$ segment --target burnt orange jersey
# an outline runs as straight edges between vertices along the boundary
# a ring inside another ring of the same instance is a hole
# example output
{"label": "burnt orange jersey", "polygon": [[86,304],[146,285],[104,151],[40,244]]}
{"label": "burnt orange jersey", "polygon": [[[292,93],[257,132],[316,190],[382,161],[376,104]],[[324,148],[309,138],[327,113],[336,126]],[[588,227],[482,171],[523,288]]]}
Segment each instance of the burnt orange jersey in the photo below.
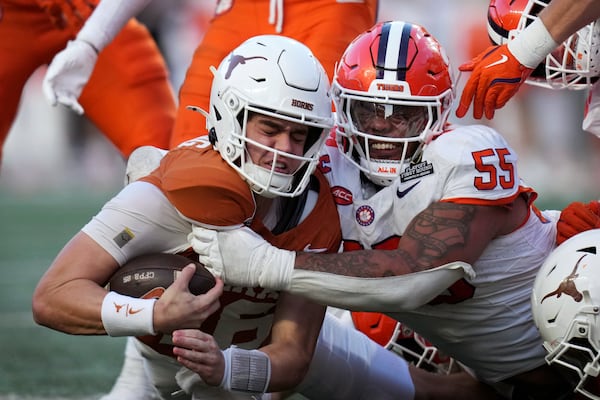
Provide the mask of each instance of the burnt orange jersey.
{"label": "burnt orange jersey", "polygon": [[[135,148],[145,145],[167,148],[175,116],[175,97],[169,82],[166,64],[156,44],[147,29],[135,20],[131,20],[108,46],[100,53],[94,70],[79,99],[87,116],[126,158]],[[24,85],[36,69],[51,62],[54,55],[66,47],[68,41],[73,39],[99,0],[0,0],[0,91],[0,102],[2,109],[0,116],[0,149],[4,142],[17,113]]]}
{"label": "burnt orange jersey", "polygon": [[[294,227],[280,234],[272,234],[256,216],[253,195],[247,183],[221,157],[203,137],[187,143],[167,153],[156,170],[148,176],[141,179],[157,186],[174,206],[188,219],[210,225],[223,226],[246,224],[275,246],[291,250],[333,252],[337,251],[341,238],[338,215],[325,178],[319,172],[314,175],[318,188],[317,202],[309,215]],[[280,293],[257,288],[243,288],[226,286],[220,299],[221,309],[204,322],[202,330],[214,335],[218,343],[222,346],[233,344],[250,349],[259,347],[268,341],[274,312]]]}
{"label": "burnt orange jersey", "polygon": [[[226,0],[217,2],[216,13],[203,37],[202,43],[196,50],[179,93],[179,105],[175,126],[171,138],[171,147],[189,139],[205,134],[205,119],[199,114],[187,110],[185,106],[194,105],[208,111],[212,74],[208,67],[218,66],[223,58],[233,49],[252,36],[266,34],[281,34],[300,41],[310,48],[332,79],[335,65],[348,45],[356,36],[372,26],[376,22],[377,8],[377,0],[351,1],[327,0],[284,0],[282,9],[278,12],[270,13],[271,0]],[[279,17],[281,24],[281,32],[277,30]]]}

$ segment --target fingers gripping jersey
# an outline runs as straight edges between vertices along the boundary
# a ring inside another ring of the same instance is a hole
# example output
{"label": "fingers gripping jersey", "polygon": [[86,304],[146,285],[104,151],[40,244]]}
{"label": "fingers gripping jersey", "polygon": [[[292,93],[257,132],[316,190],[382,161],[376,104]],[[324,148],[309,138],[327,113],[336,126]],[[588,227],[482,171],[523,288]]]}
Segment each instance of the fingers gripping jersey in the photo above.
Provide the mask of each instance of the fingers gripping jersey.
{"label": "fingers gripping jersey", "polygon": [[[554,245],[555,223],[548,223],[531,212],[527,221],[516,231],[493,240],[473,267],[477,274],[475,279],[458,281],[434,301],[411,312],[390,315],[414,329],[442,351],[473,369],[480,378],[490,381],[497,381],[544,364],[544,353],[539,335],[532,321],[529,298],[536,271]],[[483,126],[457,127],[441,135],[425,147],[421,161],[407,167],[396,181],[368,198],[364,196],[359,172],[341,154],[330,139],[320,167],[330,182],[340,216],[345,250],[380,248],[389,249],[396,248],[404,231],[412,219],[430,204],[437,201],[482,205],[499,205],[508,204],[521,194],[533,200],[536,194],[520,181],[516,166],[516,154],[498,132]]]}

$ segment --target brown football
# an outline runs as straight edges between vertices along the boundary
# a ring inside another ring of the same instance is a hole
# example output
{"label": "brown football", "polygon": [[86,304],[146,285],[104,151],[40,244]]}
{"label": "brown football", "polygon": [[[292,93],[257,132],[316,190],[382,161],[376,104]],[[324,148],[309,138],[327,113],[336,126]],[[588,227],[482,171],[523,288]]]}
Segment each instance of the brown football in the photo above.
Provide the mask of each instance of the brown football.
{"label": "brown football", "polygon": [[[214,276],[200,263],[182,255],[162,253],[153,253],[139,256],[130,260],[120,267],[111,277],[107,285],[107,289],[125,295],[138,298],[159,298],[174,281],[183,267],[191,263],[196,264],[196,271],[189,284],[189,289],[192,294],[197,295],[204,294],[214,286],[216,282]],[[173,356],[170,335],[159,335],[153,336],[142,336],[137,338],[162,354]]]}

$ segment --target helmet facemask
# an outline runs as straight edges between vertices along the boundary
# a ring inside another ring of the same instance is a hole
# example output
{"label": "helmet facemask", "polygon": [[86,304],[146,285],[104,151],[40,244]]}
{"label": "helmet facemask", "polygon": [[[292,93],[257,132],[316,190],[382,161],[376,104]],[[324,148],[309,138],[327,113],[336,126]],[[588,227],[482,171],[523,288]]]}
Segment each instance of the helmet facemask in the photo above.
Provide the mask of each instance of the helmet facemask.
{"label": "helmet facemask", "polygon": [[344,89],[334,82],[334,101],[336,105],[338,122],[336,137],[338,147],[345,156],[356,164],[369,180],[380,186],[388,186],[397,178],[406,166],[420,157],[422,148],[435,133],[441,132],[443,128],[439,122],[447,119],[439,114],[443,108],[439,99],[432,98],[430,101],[406,100],[360,96]]}

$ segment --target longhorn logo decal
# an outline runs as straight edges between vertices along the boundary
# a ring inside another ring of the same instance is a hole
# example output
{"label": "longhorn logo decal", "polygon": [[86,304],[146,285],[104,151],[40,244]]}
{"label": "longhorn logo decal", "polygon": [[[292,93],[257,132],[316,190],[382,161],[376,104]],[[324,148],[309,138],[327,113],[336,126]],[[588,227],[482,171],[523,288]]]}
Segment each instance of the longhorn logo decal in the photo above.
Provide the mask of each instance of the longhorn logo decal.
{"label": "longhorn logo decal", "polygon": [[558,299],[563,294],[565,294],[572,297],[576,302],[580,302],[583,298],[583,294],[579,292],[575,285],[574,280],[579,276],[576,272],[578,268],[581,261],[587,255],[583,254],[579,259],[575,265],[572,272],[566,277],[562,280],[557,289],[551,292],[544,296],[540,302],[541,303],[548,297],[556,296]]}
{"label": "longhorn logo decal", "polygon": [[225,79],[229,79],[234,68],[235,68],[239,65],[247,63],[245,62],[247,61],[255,59],[260,59],[267,60],[267,58],[263,56],[246,57],[233,54],[230,58],[230,62],[227,71],[225,75]]}

